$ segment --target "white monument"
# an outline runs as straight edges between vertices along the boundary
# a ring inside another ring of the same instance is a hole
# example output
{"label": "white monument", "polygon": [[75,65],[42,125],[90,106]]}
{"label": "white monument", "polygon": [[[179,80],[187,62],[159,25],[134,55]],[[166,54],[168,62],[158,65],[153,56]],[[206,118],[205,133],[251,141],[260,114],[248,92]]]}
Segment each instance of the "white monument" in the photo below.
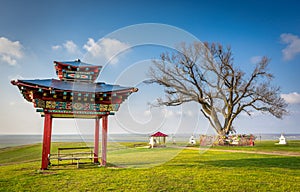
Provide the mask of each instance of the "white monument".
{"label": "white monument", "polygon": [[285,137],[283,135],[282,133],[279,139],[279,143],[277,144],[286,145],[287,144],[286,141]]}
{"label": "white monument", "polygon": [[150,141],[149,142],[150,148],[153,148],[155,143],[154,142],[154,138],[152,137],[150,137]]}
{"label": "white monument", "polygon": [[193,135],[192,135],[189,140],[189,144],[194,145],[196,144],[196,141]]}

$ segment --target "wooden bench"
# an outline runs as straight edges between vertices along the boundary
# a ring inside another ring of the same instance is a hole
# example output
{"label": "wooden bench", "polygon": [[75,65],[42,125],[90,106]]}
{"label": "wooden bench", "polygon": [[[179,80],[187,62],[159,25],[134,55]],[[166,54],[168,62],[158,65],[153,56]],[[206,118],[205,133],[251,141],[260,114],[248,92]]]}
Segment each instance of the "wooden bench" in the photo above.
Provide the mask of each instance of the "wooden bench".
{"label": "wooden bench", "polygon": [[92,163],[95,158],[94,155],[94,148],[92,147],[72,147],[68,148],[62,147],[64,148],[58,148],[57,154],[51,154],[49,158],[50,160],[53,159],[57,159],[58,161],[57,167],[58,165],[59,167],[59,162],[65,160],[70,160],[72,161],[72,165],[73,164],[75,160],[77,164],[77,168],[79,168],[79,164],[81,159],[90,159]]}

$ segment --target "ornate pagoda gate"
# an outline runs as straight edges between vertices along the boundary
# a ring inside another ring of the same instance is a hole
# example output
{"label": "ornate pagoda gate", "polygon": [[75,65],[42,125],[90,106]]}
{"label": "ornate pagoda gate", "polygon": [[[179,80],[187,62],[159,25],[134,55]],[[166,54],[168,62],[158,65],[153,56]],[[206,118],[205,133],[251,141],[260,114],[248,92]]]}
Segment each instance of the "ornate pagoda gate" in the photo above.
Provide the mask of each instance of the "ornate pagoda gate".
{"label": "ornate pagoda gate", "polygon": [[60,80],[54,79],[17,80],[10,81],[12,84],[17,86],[25,99],[34,104],[34,106],[44,119],[44,127],[41,169],[47,169],[48,168],[51,143],[52,127],[52,122],[53,118],[72,118],[95,119],[94,163],[98,163],[99,139],[99,131],[100,119],[102,119],[102,150],[101,165],[106,166],[107,137],[108,121],[108,116],[114,114],[119,108],[121,103],[132,93],[138,91],[138,89],[133,87],[124,87],[117,85],[112,85],[101,82],[94,83],[103,67],[84,63],[79,60],[75,61],[67,62],[60,62],[54,61],[55,70]]}

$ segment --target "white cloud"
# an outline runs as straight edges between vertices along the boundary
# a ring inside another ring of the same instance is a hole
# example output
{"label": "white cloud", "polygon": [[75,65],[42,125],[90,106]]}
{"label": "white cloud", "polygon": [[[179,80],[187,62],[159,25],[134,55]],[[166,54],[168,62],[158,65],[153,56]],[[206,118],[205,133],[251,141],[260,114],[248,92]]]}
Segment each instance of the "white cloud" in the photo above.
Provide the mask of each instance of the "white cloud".
{"label": "white cloud", "polygon": [[22,50],[22,46],[20,42],[18,41],[13,42],[8,39],[4,37],[0,37],[0,60],[13,66],[14,65],[16,65],[18,59],[22,58],[23,54]]}
{"label": "white cloud", "polygon": [[94,60],[97,59],[104,60],[105,62],[109,61],[114,64],[118,62],[118,58],[116,56],[123,51],[129,48],[130,47],[129,45],[125,43],[115,39],[107,38],[100,39],[96,42],[93,38],[89,38],[87,42],[83,47],[87,52],[87,57],[88,57]]}
{"label": "white cloud", "polygon": [[128,49],[130,46],[127,44],[115,39],[107,38],[103,38],[96,41],[92,38],[89,38],[87,42],[83,45],[83,49],[87,52],[83,53],[82,53],[79,48],[73,41],[69,40],[64,43],[65,44],[60,45],[56,45],[52,46],[52,50],[57,51],[62,49],[66,51],[70,54],[79,56],[78,57],[78,58],[84,55],[83,59],[89,61],[89,62],[102,63],[110,62],[113,64],[117,63],[119,61],[117,55],[123,51]]}
{"label": "white cloud", "polygon": [[285,94],[281,94],[281,96],[287,103],[292,104],[300,104],[300,94],[296,92],[292,92],[294,93]]}
{"label": "white cloud", "polygon": [[260,56],[254,56],[250,58],[250,61],[252,64],[256,64],[261,61],[262,57]]}
{"label": "white cloud", "polygon": [[1,60],[13,66],[14,64],[15,66],[17,62],[16,59],[12,59],[14,58],[8,55],[1,55]]}
{"label": "white cloud", "polygon": [[72,41],[65,41],[67,42],[63,44],[63,46],[67,51],[68,53],[75,54],[80,54],[80,50],[79,50],[77,45]]}
{"label": "white cloud", "polygon": [[169,118],[174,117],[178,118],[182,116],[184,116],[193,117],[194,115],[193,111],[191,110],[181,111],[183,110],[176,111],[175,109],[175,111],[167,109],[163,109],[162,112],[166,118]]}
{"label": "white cloud", "polygon": [[96,56],[101,54],[101,49],[100,45],[97,44],[94,40],[95,39],[89,38],[87,43],[83,46],[84,49],[94,57],[98,57]]}
{"label": "white cloud", "polygon": [[144,112],[144,116],[150,116],[151,115],[151,111],[149,110],[145,110]]}
{"label": "white cloud", "polygon": [[55,45],[51,47],[53,51],[63,50],[67,52],[67,53],[72,55],[76,55],[77,57],[78,58],[82,56],[82,54],[80,50],[76,44],[71,40],[67,40],[66,42],[61,45]]}
{"label": "white cloud", "polygon": [[174,116],[176,114],[172,111],[167,109],[164,109],[162,112],[166,118],[170,118]]}
{"label": "white cloud", "polygon": [[12,101],[8,104],[11,106],[17,105],[16,104],[16,102]]}
{"label": "white cloud", "polygon": [[183,110],[185,111],[182,110],[180,111],[176,111],[175,115],[176,114],[178,116],[184,116],[193,117],[194,115],[193,111],[191,110]]}
{"label": "white cloud", "polygon": [[52,46],[52,50],[58,50],[62,48],[62,46],[58,45],[54,45],[56,46]]}
{"label": "white cloud", "polygon": [[194,114],[193,111],[189,110],[186,112],[187,116],[193,117]]}
{"label": "white cloud", "polygon": [[285,44],[287,44],[287,47],[282,50],[284,60],[290,60],[294,58],[297,54],[300,54],[300,38],[296,35],[295,35],[288,33],[283,33],[285,34],[281,34],[280,39],[281,37],[281,41]]}

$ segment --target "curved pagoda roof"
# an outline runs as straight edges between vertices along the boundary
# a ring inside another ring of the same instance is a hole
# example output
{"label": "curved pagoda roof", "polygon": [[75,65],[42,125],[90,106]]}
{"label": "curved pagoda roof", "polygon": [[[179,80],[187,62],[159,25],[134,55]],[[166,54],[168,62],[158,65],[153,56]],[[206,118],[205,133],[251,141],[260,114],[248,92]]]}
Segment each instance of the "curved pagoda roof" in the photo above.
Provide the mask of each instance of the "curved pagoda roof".
{"label": "curved pagoda roof", "polygon": [[56,74],[57,74],[60,80],[74,80],[85,81],[94,82],[97,78],[102,68],[102,66],[94,65],[85,63],[78,59],[74,61],[54,61],[54,65],[56,70]]}
{"label": "curved pagoda roof", "polygon": [[79,59],[78,59],[74,61],[54,61],[55,64],[65,65],[66,66],[81,67],[101,67],[102,69],[102,66],[100,66],[92,64],[88,64],[83,62]]}
{"label": "curved pagoda roof", "polygon": [[75,114],[85,115],[84,118],[90,115],[94,118],[105,114],[109,114],[119,109],[121,103],[132,93],[138,91],[138,89],[133,87],[125,87],[118,85],[107,84],[103,82],[94,82],[96,78],[97,78],[102,67],[84,63],[79,60],[66,62],[60,62],[54,61],[55,68],[59,79],[43,79],[21,80],[12,80],[11,84],[18,86],[21,93],[26,100],[33,103],[35,108],[40,108],[39,112],[55,114],[53,116],[66,117],[70,117]]}
{"label": "curved pagoda roof", "polygon": [[151,137],[166,137],[169,136],[161,132],[156,132],[156,133],[151,135]]}
{"label": "curved pagoda roof", "polygon": [[19,85],[46,90],[59,91],[74,92],[95,93],[120,92],[124,91],[128,91],[135,92],[134,89],[136,88],[127,87],[123,87],[119,85],[115,85],[107,84],[103,82],[91,83],[82,82],[78,81],[63,81],[55,79],[36,79],[32,80],[20,80],[14,81],[14,84]]}

